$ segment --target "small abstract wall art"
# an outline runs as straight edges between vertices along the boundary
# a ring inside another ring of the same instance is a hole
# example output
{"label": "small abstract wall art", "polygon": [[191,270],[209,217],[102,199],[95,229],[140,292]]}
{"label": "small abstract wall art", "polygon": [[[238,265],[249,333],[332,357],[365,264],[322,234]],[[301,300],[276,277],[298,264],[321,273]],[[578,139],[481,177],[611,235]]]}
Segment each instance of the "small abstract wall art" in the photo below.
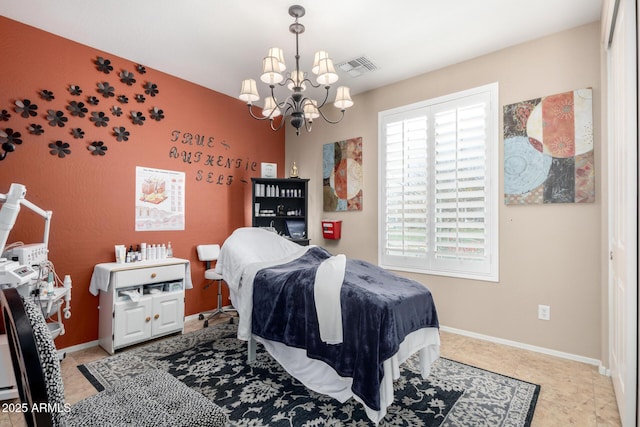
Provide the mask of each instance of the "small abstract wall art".
{"label": "small abstract wall art", "polygon": [[323,211],[331,211],[362,210],[362,138],[359,137],[323,145]]}
{"label": "small abstract wall art", "polygon": [[595,201],[595,182],[593,136],[592,89],[587,88],[520,102],[504,106],[503,110],[504,118],[504,181],[505,205],[565,203],[587,203]]}

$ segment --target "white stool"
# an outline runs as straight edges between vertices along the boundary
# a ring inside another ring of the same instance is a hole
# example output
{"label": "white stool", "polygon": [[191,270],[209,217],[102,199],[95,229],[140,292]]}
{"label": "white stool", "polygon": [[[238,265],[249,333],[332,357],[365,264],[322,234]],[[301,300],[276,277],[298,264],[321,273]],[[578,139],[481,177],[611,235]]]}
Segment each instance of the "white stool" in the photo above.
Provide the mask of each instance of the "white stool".
{"label": "white stool", "polygon": [[[224,278],[211,267],[212,261],[216,261],[219,255],[220,247],[218,244],[209,244],[205,245],[197,245],[197,251],[199,260],[206,263],[205,279],[208,281],[204,288],[208,288],[213,282],[217,282],[218,289],[217,292],[217,308],[209,313],[204,323],[203,327],[207,327],[210,319],[218,315],[233,312],[237,312],[234,308],[229,306],[225,307],[222,306],[222,283]],[[205,313],[201,313],[199,316],[199,320],[205,319]],[[230,323],[233,323],[233,316],[230,316]]]}

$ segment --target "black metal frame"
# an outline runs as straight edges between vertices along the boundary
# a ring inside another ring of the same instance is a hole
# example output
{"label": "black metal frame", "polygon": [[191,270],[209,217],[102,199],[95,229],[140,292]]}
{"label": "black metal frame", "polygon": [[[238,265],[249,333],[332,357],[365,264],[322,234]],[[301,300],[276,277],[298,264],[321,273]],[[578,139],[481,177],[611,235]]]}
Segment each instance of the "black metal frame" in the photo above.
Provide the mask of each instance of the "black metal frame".
{"label": "black metal frame", "polygon": [[28,426],[51,426],[53,421],[50,414],[46,411],[32,411],[33,408],[39,408],[41,404],[48,404],[45,378],[32,327],[25,311],[21,296],[15,288],[9,288],[0,291],[0,303],[14,372],[21,404],[20,408],[24,415]]}

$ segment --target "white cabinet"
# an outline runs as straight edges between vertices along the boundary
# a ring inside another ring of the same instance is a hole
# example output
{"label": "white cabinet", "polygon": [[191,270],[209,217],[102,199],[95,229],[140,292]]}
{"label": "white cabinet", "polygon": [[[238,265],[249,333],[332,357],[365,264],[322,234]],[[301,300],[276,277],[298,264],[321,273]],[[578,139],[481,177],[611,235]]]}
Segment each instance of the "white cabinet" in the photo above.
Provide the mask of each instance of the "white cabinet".
{"label": "white cabinet", "polygon": [[99,345],[111,354],[121,348],[165,335],[183,331],[184,323],[184,301],[185,279],[188,261],[175,258],[163,260],[114,265],[110,272],[109,285],[107,291],[100,291]]}
{"label": "white cabinet", "polygon": [[183,329],[184,319],[184,291],[178,292],[165,292],[159,295],[153,296],[153,302],[152,336],[162,335]]}
{"label": "white cabinet", "polygon": [[[117,348],[129,345],[151,338],[151,313],[152,311],[150,298],[146,298],[136,303],[132,302],[119,302],[115,304],[113,318],[114,328],[113,347]],[[103,345],[108,352],[110,350]]]}

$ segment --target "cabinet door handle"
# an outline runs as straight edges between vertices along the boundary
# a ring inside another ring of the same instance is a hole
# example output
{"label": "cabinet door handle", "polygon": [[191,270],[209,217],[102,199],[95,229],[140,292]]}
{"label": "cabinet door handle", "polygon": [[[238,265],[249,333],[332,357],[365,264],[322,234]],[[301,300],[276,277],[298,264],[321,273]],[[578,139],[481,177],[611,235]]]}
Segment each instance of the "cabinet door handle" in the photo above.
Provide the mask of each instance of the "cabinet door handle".
{"label": "cabinet door handle", "polygon": [[155,321],[156,320],[160,317],[159,314],[155,314],[154,317]]}
{"label": "cabinet door handle", "polygon": [[149,315],[147,318],[146,316],[145,322],[149,322],[151,319]]}
{"label": "cabinet door handle", "polygon": [[152,273],[151,276],[151,278],[156,278],[157,274],[156,273]]}

